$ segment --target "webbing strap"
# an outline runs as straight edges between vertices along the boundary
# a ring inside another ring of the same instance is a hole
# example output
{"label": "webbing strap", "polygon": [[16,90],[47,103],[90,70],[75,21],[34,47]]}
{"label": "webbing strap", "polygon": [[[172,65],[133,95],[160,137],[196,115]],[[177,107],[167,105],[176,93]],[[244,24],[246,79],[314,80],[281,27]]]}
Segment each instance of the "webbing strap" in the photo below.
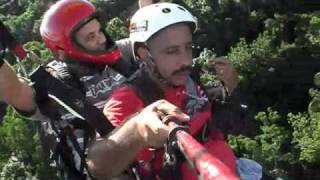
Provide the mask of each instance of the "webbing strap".
{"label": "webbing strap", "polygon": [[72,114],[77,116],[77,117],[81,116],[86,121],[87,121],[90,126],[96,129],[98,133],[102,136],[106,135],[114,129],[114,127],[106,118],[102,112],[93,105],[87,102],[82,92],[77,89],[71,87],[66,85],[59,80],[50,75],[42,66],[39,66],[31,75],[30,77],[34,85],[33,85],[36,92],[36,100],[39,101],[47,100],[49,97],[65,108],[68,111]]}

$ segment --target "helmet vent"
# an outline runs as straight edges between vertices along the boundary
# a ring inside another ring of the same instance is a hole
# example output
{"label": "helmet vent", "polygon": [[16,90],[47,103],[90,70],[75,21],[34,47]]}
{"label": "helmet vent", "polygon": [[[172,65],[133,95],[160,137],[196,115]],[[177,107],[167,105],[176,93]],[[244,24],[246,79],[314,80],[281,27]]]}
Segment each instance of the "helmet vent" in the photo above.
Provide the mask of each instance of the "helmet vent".
{"label": "helmet vent", "polygon": [[169,8],[163,8],[162,11],[164,13],[170,13],[171,11],[171,9]]}
{"label": "helmet vent", "polygon": [[178,6],[179,9],[183,11],[186,11],[186,9],[180,6]]}

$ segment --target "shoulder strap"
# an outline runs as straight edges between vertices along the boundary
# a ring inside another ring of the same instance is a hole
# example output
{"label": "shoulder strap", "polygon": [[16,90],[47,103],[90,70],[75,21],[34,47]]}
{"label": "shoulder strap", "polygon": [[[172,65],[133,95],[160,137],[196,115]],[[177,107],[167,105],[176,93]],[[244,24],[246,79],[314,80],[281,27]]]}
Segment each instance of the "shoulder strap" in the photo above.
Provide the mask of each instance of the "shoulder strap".
{"label": "shoulder strap", "polygon": [[127,81],[128,81],[128,86],[129,84],[132,88],[143,101],[145,105],[146,106],[156,101],[164,98],[164,95],[162,91],[158,86],[150,77],[146,71],[144,67],[143,67],[140,69],[130,77]]}
{"label": "shoulder strap", "polygon": [[54,77],[60,80],[70,86],[75,87],[73,88],[78,88],[82,91],[84,91],[83,85],[75,75],[75,74],[71,72],[70,67],[69,69],[65,62],[55,60],[50,62],[46,65],[46,70]]}
{"label": "shoulder strap", "polygon": [[122,75],[128,78],[129,77],[139,69],[139,67],[138,63],[131,59],[126,59],[125,57],[121,57],[116,63],[110,66],[111,67]]}
{"label": "shoulder strap", "polygon": [[79,89],[68,86],[52,76],[40,65],[31,75],[30,77],[33,83],[34,88],[36,92],[36,101],[38,102],[45,101],[49,98],[55,101],[62,106],[68,111],[79,118],[86,121],[91,127],[95,128],[100,135],[106,135],[114,129],[113,125],[107,120],[103,113],[90,103],[86,101],[85,97]]}

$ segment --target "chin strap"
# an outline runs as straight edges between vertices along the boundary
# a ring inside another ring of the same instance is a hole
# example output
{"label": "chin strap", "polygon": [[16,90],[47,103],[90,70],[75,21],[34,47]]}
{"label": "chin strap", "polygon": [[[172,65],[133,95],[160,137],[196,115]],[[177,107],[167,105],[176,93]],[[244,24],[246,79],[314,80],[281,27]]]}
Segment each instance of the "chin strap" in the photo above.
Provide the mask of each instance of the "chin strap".
{"label": "chin strap", "polygon": [[163,84],[165,84],[170,87],[177,87],[174,85],[164,77],[161,75],[155,63],[154,59],[149,50],[148,51],[148,57],[146,61],[145,60],[145,65],[146,65],[149,72],[152,78],[156,79],[159,82]]}

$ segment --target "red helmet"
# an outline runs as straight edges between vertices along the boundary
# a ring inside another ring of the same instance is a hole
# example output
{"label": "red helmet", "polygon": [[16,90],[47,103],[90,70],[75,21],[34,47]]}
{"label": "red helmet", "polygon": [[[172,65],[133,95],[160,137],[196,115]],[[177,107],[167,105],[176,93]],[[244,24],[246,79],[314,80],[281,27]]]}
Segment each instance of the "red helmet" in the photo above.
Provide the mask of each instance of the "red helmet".
{"label": "red helmet", "polygon": [[98,18],[95,6],[89,2],[85,0],[60,0],[49,9],[45,14],[42,21],[40,28],[40,33],[45,44],[49,48],[54,52],[60,55],[65,55],[70,58],[88,62],[98,63],[113,64],[120,58],[120,50],[115,46],[114,42],[108,39],[108,50],[104,51],[103,53],[95,54],[87,52],[78,47],[73,40],[74,31],[78,29],[82,25],[94,18]]}

